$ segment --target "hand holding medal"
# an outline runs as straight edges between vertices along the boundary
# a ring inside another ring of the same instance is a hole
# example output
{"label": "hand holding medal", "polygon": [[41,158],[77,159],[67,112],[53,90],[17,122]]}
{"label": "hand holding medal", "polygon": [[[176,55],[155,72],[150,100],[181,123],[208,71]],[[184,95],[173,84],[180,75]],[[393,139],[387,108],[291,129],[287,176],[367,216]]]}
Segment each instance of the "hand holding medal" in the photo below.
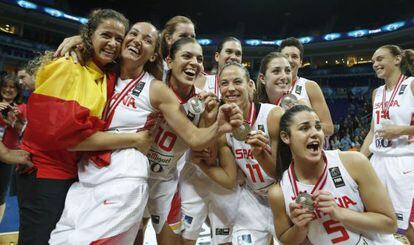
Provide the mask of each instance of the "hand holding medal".
{"label": "hand holding medal", "polygon": [[239,141],[244,141],[248,138],[247,137],[251,131],[251,125],[253,125],[255,119],[256,109],[254,103],[252,103],[250,107],[248,115],[249,115],[249,117],[247,121],[244,121],[242,125],[232,131],[232,134],[235,139]]}
{"label": "hand holding medal", "polygon": [[314,210],[314,202],[311,194],[310,194],[306,192],[302,192],[298,194],[295,200],[295,201],[297,204],[301,204],[302,207],[307,209],[308,211],[313,212]]}

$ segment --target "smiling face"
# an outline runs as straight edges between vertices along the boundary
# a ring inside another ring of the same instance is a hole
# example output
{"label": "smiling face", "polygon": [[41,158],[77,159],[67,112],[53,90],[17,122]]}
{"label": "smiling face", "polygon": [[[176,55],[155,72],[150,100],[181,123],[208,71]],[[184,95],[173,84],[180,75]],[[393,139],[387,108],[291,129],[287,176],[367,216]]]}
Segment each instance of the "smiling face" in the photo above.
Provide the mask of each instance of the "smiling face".
{"label": "smiling face", "polygon": [[378,78],[387,80],[395,70],[396,69],[400,69],[401,59],[402,57],[398,55],[397,56],[393,56],[388,48],[380,48],[375,51],[375,52],[372,57],[373,66],[372,64],[372,66]]}
{"label": "smiling face", "polygon": [[234,103],[238,105],[242,110],[244,110],[249,107],[250,101],[250,94],[254,88],[251,80],[246,77],[245,71],[241,68],[235,65],[226,66],[220,73],[219,82],[221,96],[225,103]]}
{"label": "smiling face", "polygon": [[216,52],[215,55],[215,59],[218,64],[219,69],[221,69],[224,65],[225,64],[231,62],[241,63],[242,59],[242,48],[240,42],[234,41],[228,41],[224,43],[222,48],[220,52]]}
{"label": "smiling face", "polygon": [[125,26],[120,22],[116,20],[112,19],[106,19],[101,22],[93,33],[91,37],[92,44],[94,51],[94,55],[93,57],[98,66],[102,67],[110,63],[117,58],[120,52],[122,42],[124,37],[125,31]]}
{"label": "smiling face", "polygon": [[133,62],[137,66],[145,64],[148,61],[154,61],[156,57],[155,51],[157,44],[158,32],[154,26],[149,23],[143,22],[135,23],[127,34],[122,44],[122,56],[123,62],[128,63]]}
{"label": "smiling face", "polygon": [[[286,58],[282,57],[276,57],[271,60],[268,64],[266,69],[265,74],[260,74],[259,77],[260,82],[264,85],[267,94],[269,98],[281,98],[284,94],[288,93],[292,83],[292,78],[291,67],[289,63]],[[269,101],[273,103],[275,101]]]}
{"label": "smiling face", "polygon": [[285,46],[281,51],[281,53],[288,57],[288,60],[290,64],[292,71],[292,73],[296,76],[298,72],[299,68],[303,67],[302,66],[302,58],[300,55],[300,51],[297,47],[293,46]]}
{"label": "smiling face", "polygon": [[319,118],[315,112],[311,111],[302,111],[293,115],[291,124],[289,126],[289,133],[285,132],[281,132],[281,138],[284,143],[288,144],[290,148],[292,153],[296,158],[305,160],[308,162],[319,162],[322,156],[323,145],[324,139],[324,135],[321,123]]}
{"label": "smiling face", "polygon": [[17,88],[13,81],[7,80],[2,84],[2,86],[0,89],[0,94],[3,101],[6,102],[11,103],[15,99],[18,94],[18,86]]}
{"label": "smiling face", "polygon": [[176,51],[171,54],[174,57],[167,57],[167,62],[168,66],[171,70],[171,76],[172,82],[176,82],[187,85],[193,86],[196,79],[202,70],[203,59],[202,48],[197,42],[192,39],[193,41],[184,44],[179,46]]}

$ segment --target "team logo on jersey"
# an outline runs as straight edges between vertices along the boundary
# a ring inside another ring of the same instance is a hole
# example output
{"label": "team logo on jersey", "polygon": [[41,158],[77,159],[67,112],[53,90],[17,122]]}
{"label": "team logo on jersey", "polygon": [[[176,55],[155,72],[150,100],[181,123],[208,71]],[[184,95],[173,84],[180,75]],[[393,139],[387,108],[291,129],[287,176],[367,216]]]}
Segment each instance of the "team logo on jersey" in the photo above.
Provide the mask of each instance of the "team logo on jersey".
{"label": "team logo on jersey", "polygon": [[184,222],[188,224],[191,224],[193,220],[193,217],[186,215],[184,217]]}
{"label": "team logo on jersey", "polygon": [[402,221],[404,221],[403,214],[399,213],[396,213],[396,216],[397,220]]}
{"label": "team logo on jersey", "polygon": [[230,233],[230,229],[228,228],[216,228],[215,234],[218,235],[229,235]]}
{"label": "team logo on jersey", "polygon": [[295,91],[296,94],[300,95],[302,91],[302,86],[296,86]]}
{"label": "team logo on jersey", "polygon": [[252,238],[251,234],[244,234],[237,237],[237,244],[240,245],[253,245]]}
{"label": "team logo on jersey", "polygon": [[329,172],[336,188],[338,188],[344,186],[345,186],[345,184],[341,175],[341,173],[339,167],[331,167],[333,168],[329,168]]}
{"label": "team logo on jersey", "polygon": [[154,224],[159,224],[160,220],[160,216],[156,215],[151,215],[151,219]]}
{"label": "team logo on jersey", "polygon": [[401,85],[398,95],[402,95],[404,92],[407,86],[408,85]]}
{"label": "team logo on jersey", "polygon": [[143,89],[145,85],[145,82],[141,82],[142,81],[138,82],[138,83],[132,91],[132,95],[137,96],[135,97],[139,97],[139,96]]}

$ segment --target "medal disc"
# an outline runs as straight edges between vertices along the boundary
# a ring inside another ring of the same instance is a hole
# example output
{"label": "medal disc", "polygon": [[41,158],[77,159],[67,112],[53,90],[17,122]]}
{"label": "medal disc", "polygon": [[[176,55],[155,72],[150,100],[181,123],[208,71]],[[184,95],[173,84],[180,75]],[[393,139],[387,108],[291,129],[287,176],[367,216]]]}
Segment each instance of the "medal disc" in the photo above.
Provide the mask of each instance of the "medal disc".
{"label": "medal disc", "polygon": [[308,209],[309,211],[313,211],[314,209],[314,202],[311,195],[305,192],[302,192],[297,195],[295,202],[299,204],[299,203],[302,204],[303,207]]}
{"label": "medal disc", "polygon": [[286,110],[292,107],[297,104],[298,100],[297,96],[296,96],[293,94],[286,94],[282,99],[280,105],[280,106]]}
{"label": "medal disc", "polygon": [[243,141],[248,137],[246,136],[250,133],[251,129],[250,125],[246,122],[245,122],[238,128],[232,132],[234,138],[239,141]]}
{"label": "medal disc", "polygon": [[197,97],[193,97],[187,102],[188,106],[188,110],[192,113],[196,115],[198,115],[204,112],[205,108],[205,104],[203,100],[201,100]]}

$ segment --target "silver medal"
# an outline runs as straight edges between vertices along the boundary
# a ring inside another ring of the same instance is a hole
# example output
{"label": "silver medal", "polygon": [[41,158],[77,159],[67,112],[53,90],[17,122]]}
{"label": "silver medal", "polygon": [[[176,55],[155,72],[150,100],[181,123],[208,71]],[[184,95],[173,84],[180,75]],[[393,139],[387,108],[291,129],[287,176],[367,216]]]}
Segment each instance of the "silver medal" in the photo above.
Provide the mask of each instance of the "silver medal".
{"label": "silver medal", "polygon": [[305,192],[302,192],[297,195],[295,202],[302,205],[303,207],[308,209],[310,211],[314,211],[314,202],[311,195]]}
{"label": "silver medal", "polygon": [[240,126],[240,127],[234,130],[233,130],[232,134],[235,139],[239,141],[245,141],[247,137],[251,130],[249,123],[245,122]]}
{"label": "silver medal", "polygon": [[292,94],[287,94],[283,96],[281,100],[280,106],[286,110],[289,109],[298,103],[298,99],[296,95]]}
{"label": "silver medal", "polygon": [[196,115],[198,115],[204,112],[205,108],[205,104],[203,100],[200,99],[196,96],[188,100],[187,105],[188,103],[188,110],[192,113]]}

